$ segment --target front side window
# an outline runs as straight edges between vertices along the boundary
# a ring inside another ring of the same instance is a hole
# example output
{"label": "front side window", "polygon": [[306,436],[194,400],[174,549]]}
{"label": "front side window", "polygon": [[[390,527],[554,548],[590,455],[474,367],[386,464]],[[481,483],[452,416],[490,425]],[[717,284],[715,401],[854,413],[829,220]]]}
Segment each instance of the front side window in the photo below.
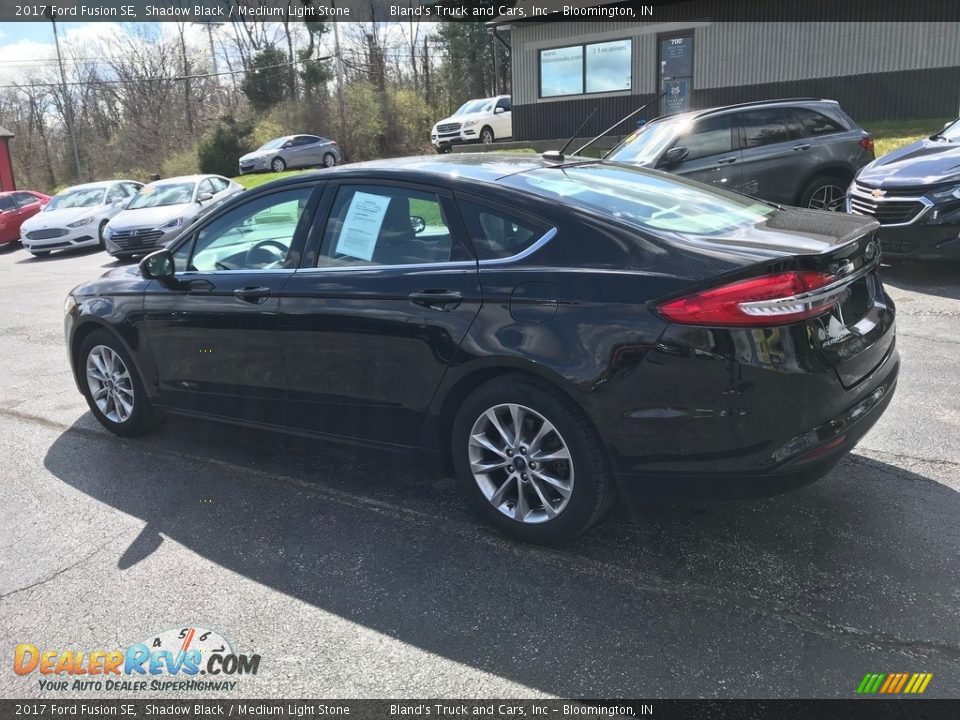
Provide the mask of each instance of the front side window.
{"label": "front side window", "polygon": [[107,203],[112,204],[120,201],[126,199],[127,195],[122,185],[113,185],[107,193]]}
{"label": "front side window", "polygon": [[218,193],[223,191],[228,187],[229,183],[225,178],[219,177],[215,177],[210,179],[210,181],[213,187],[214,193]]}
{"label": "front side window", "polygon": [[688,150],[686,161],[694,160],[718,154],[731,152],[733,148],[732,137],[732,127],[730,115],[718,117],[708,118],[698,121],[688,135],[679,139],[675,144]]}
{"label": "front side window", "polygon": [[426,263],[438,263],[467,258],[454,256],[454,244],[442,203],[436,194],[403,188],[371,186],[344,186],[339,189],[326,225],[318,266],[404,265]]}
{"label": "front side window", "polygon": [[213,184],[212,179],[208,178],[200,182],[198,189],[198,197],[205,193],[212,195],[216,192]]}
{"label": "front side window", "polygon": [[655,160],[671,145],[678,134],[683,134],[689,126],[689,120],[678,119],[663,121],[656,121],[648,123],[634,132],[612,151],[609,158],[614,161],[639,164],[646,164]]}
{"label": "front side window", "polygon": [[516,255],[534,244],[545,233],[546,227],[537,226],[525,220],[521,220],[499,210],[483,206],[470,201],[458,200],[458,204],[474,248],[480,260],[501,259]]}
{"label": "front side window", "polygon": [[19,207],[25,207],[37,203],[38,199],[37,197],[25,192],[14,193],[14,200]]}
{"label": "front side window", "polygon": [[297,188],[260,197],[236,207],[199,231],[192,241],[187,242],[174,253],[176,271],[187,270],[205,272],[224,270],[253,270],[282,268],[311,193],[312,188]]}
{"label": "front side window", "polygon": [[751,148],[788,141],[790,139],[786,126],[783,111],[779,108],[765,108],[742,113],[739,117],[745,134],[745,148]]}

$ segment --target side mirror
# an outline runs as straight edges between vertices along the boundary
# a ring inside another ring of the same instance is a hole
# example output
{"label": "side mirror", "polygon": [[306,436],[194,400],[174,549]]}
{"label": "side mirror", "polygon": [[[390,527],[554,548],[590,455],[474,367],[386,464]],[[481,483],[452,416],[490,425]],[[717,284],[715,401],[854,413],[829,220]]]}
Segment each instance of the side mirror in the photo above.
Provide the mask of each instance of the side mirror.
{"label": "side mirror", "polygon": [[173,278],[175,270],[175,265],[172,253],[166,249],[160,249],[143,258],[139,264],[140,272],[144,278],[161,280]]}
{"label": "side mirror", "polygon": [[950,120],[952,121],[947,121],[941,128],[942,130],[947,128],[955,122],[957,121]]}
{"label": "side mirror", "polygon": [[414,233],[417,234],[424,231],[426,228],[426,224],[425,219],[419,216],[410,216],[411,227]]}
{"label": "side mirror", "polygon": [[496,107],[494,110],[494,114],[501,114],[505,112],[505,108],[501,107]]}
{"label": "side mirror", "polygon": [[677,146],[672,148],[665,153],[658,164],[661,167],[669,167],[677,165],[684,161],[690,153],[686,148]]}
{"label": "side mirror", "polygon": [[208,192],[198,194],[197,202],[200,203],[206,202],[212,200],[214,196]]}

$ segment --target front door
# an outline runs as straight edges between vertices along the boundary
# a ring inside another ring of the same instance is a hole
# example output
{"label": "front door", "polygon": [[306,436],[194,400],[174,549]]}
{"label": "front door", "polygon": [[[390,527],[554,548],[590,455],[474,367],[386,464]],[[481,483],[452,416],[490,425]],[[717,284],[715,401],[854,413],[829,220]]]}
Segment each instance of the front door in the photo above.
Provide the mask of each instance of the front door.
{"label": "front door", "polygon": [[456,360],[460,344],[480,309],[481,293],[476,263],[464,241],[463,230],[450,194],[442,189],[396,184],[355,182],[329,189],[329,213],[315,266],[298,270],[282,290],[280,305],[284,363],[290,384],[290,424],[322,434],[391,445],[413,446],[423,418],[449,364]]}
{"label": "front door", "polygon": [[683,147],[687,152],[686,158],[677,166],[661,168],[698,181],[712,184],[730,190],[739,191],[741,181],[741,154],[736,141],[736,128],[732,126],[730,115],[705,118],[697,121],[687,134],[683,135],[674,143],[674,147]]}
{"label": "front door", "polygon": [[176,272],[173,281],[153,280],[145,293],[144,310],[147,338],[158,369],[159,403],[178,410],[225,416],[249,421],[276,422],[282,413],[286,382],[277,336],[279,296],[285,282],[291,277],[315,204],[308,204],[315,187],[308,185],[258,195],[207,220],[174,250]]}

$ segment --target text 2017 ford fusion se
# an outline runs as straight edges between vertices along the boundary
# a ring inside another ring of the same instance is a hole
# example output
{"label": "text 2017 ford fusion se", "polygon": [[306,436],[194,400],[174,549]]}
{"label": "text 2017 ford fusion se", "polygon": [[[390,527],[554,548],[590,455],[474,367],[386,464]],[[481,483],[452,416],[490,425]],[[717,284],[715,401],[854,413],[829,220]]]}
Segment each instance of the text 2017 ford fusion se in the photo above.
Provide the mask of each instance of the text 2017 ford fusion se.
{"label": "text 2017 ford fusion se", "polygon": [[450,462],[469,500],[499,527],[525,540],[552,542],[590,527],[617,496],[629,502],[774,494],[819,479],[866,433],[890,402],[898,372],[893,306],[878,277],[877,221],[867,218],[775,206],[654,170],[576,158],[556,162],[530,157],[453,155],[363,164],[281,180],[230,199],[136,268],[121,268],[73,290],[67,301],[66,331],[75,378],[98,421],[118,435],[142,434],[163,411],[209,417],[432,457]]}

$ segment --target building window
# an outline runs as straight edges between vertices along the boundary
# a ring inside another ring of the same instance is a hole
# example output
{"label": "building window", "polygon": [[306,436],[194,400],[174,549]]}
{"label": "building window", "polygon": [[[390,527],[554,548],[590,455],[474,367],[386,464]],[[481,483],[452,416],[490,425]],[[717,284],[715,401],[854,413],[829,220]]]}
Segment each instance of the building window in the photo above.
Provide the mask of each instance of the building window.
{"label": "building window", "polygon": [[632,89],[632,39],[624,39],[607,42],[594,43],[541,50],[539,54],[540,82],[540,97],[550,97],[628,91]]}

